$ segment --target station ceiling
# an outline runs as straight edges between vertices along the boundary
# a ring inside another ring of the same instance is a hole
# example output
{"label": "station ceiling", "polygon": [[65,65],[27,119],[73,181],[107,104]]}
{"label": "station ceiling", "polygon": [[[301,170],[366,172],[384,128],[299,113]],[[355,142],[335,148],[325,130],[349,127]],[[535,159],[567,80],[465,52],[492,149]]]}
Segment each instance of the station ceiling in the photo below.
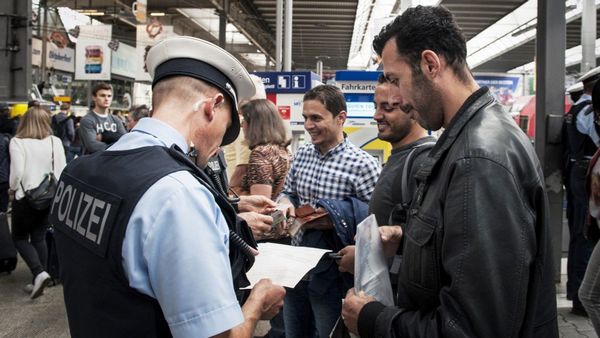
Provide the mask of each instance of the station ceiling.
{"label": "station ceiling", "polygon": [[[352,38],[358,0],[319,1],[293,0],[293,41],[292,60],[294,69],[315,69],[318,56],[323,58],[325,69],[346,69]],[[275,32],[276,0],[229,0],[228,20],[240,31],[251,37],[251,43],[243,45],[228,44],[226,48],[241,59],[250,70],[263,69],[265,64],[259,65],[243,60],[245,53],[261,51],[269,56],[272,65],[275,59]],[[526,2],[526,0],[442,0],[440,4],[452,12],[468,40],[496,22]],[[106,23],[112,23],[117,38],[127,43],[135,43],[135,19],[131,11],[132,0],[47,0],[49,6],[56,7],[60,6],[75,9],[95,9],[105,11],[105,16],[95,18]],[[175,33],[196,36],[218,43],[218,39],[206,31],[190,18],[183,15],[181,9],[212,9],[218,12],[222,9],[223,0],[148,0],[148,12],[159,11],[167,14],[158,18],[161,22],[175,26]],[[534,39],[476,67],[475,72],[505,72],[532,61],[535,55],[535,39]],[[579,45],[581,36],[581,18],[567,24],[567,48]],[[597,26],[600,31],[600,14]],[[394,8],[399,8],[399,0]]]}

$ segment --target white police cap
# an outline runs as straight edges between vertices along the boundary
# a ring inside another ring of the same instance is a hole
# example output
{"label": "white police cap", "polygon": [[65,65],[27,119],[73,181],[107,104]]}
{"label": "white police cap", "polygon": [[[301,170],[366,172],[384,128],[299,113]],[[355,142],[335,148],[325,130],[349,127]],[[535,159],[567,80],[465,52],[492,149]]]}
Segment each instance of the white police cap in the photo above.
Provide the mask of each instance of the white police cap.
{"label": "white police cap", "polygon": [[600,76],[600,66],[590,70],[580,77],[580,78],[576,81],[585,83],[593,81],[599,78]]}
{"label": "white police cap", "polygon": [[583,91],[584,89],[583,83],[582,82],[578,82],[568,87],[566,90],[567,93],[571,94]]}
{"label": "white police cap", "polygon": [[214,85],[230,98],[233,105],[232,114],[232,123],[225,134],[221,145],[226,145],[234,141],[239,134],[240,124],[237,105],[240,100],[251,97],[255,94],[255,86],[246,69],[235,57],[223,49],[205,40],[186,36],[179,36],[164,39],[149,50],[146,62],[148,71],[153,80],[153,86],[161,80],[171,76],[187,76],[199,79]]}

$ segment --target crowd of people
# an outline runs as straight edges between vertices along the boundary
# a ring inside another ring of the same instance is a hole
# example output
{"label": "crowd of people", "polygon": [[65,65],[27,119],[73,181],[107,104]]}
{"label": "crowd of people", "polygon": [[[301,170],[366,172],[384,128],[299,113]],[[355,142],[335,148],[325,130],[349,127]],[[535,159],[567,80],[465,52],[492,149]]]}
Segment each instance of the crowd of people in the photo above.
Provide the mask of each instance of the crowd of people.
{"label": "crowd of people", "polygon": [[[382,169],[375,158],[351,142],[343,131],[348,111],[343,93],[333,85],[319,85],[304,93],[302,114],[309,141],[291,154],[289,133],[275,105],[266,99],[264,89],[230,53],[202,39],[179,36],[165,39],[149,49],[146,66],[152,78],[152,107],[134,107],[126,122],[109,112],[113,93],[109,84],[99,84],[92,90],[93,108],[79,122],[71,118],[67,103],[56,116],[34,105],[21,117],[13,137],[4,139],[10,164],[5,190],[13,192],[12,229],[15,246],[31,271],[30,298],[39,297],[52,277],[47,272],[46,226],[52,224],[71,336],[79,337],[136,336],[215,337],[253,337],[258,320],[271,320],[270,337],[329,337],[332,331],[344,338],[351,333],[364,337],[558,337],[556,294],[544,175],[532,144],[486,87],[478,87],[466,62],[466,41],[451,13],[441,7],[418,6],[405,11],[377,34],[372,45],[384,65],[374,93],[375,116],[379,139],[390,143],[393,152]],[[584,92],[566,116],[563,130],[570,239],[567,290],[575,314],[588,315],[600,333],[599,251],[591,237],[600,238],[600,170],[599,155],[600,67],[582,76]],[[246,275],[258,253],[257,241],[332,250],[294,288],[283,288],[264,278],[249,289]],[[394,306],[354,289],[356,226],[372,213],[377,221],[382,245],[389,262]],[[48,172],[59,178],[51,205],[39,211],[28,203],[27,192],[37,187]],[[232,164],[227,159],[238,156],[240,147],[245,149],[245,158]],[[0,196],[0,211],[6,212],[9,196]],[[438,139],[426,132],[445,129]],[[286,213],[281,221],[274,218],[277,211]]]}

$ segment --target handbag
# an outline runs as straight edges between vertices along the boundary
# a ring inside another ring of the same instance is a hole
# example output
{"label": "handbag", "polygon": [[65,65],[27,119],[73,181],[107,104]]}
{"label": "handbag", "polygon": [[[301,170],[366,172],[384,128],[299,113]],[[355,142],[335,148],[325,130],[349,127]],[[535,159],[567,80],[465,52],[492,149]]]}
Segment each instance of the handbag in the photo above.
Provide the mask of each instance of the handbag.
{"label": "handbag", "polygon": [[57,181],[53,173],[55,168],[54,167],[54,157],[53,140],[51,136],[52,158],[52,171],[46,174],[40,184],[35,188],[27,190],[24,189],[22,182],[20,183],[25,195],[25,199],[32,208],[36,210],[44,210],[50,207],[54,197],[56,191],[57,185]]}

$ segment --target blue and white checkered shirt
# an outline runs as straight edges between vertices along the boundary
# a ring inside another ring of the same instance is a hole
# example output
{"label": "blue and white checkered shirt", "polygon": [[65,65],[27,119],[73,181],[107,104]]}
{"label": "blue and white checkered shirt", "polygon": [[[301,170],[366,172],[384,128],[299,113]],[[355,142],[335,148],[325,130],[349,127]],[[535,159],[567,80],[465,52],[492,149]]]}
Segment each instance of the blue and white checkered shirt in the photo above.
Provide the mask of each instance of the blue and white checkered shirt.
{"label": "blue and white checkered shirt", "polygon": [[306,144],[299,149],[294,156],[291,167],[287,175],[282,194],[298,199],[300,205],[309,204],[314,207],[319,199],[343,199],[349,196],[368,202],[375,187],[381,169],[376,159],[344,138],[344,141],[323,155],[319,151],[313,144]]}

